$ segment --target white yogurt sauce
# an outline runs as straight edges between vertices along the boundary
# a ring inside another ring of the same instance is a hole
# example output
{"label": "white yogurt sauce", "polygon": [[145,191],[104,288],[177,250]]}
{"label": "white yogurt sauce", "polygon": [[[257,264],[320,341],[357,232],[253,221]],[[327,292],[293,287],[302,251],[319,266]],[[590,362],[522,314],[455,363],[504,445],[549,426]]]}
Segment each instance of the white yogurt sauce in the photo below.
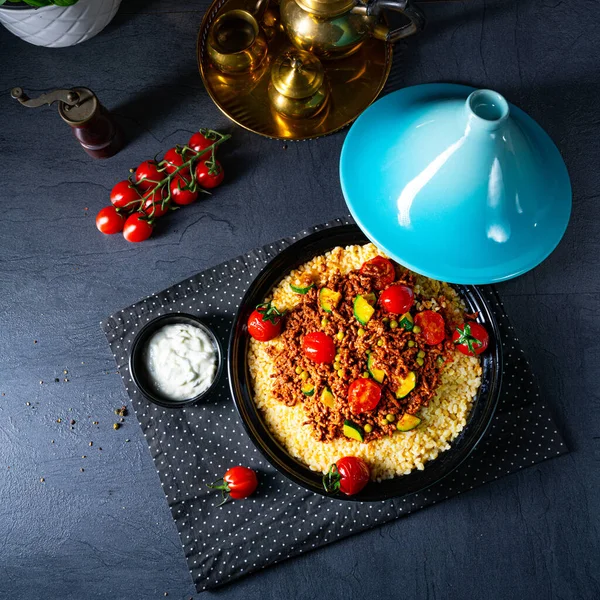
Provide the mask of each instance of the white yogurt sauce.
{"label": "white yogurt sauce", "polygon": [[206,390],[211,384],[216,374],[217,366],[217,354],[209,337],[201,328],[186,324],[173,324],[162,327],[149,340],[145,355],[145,363],[148,373],[153,381],[155,389],[165,398],[173,400],[183,400],[191,398]]}

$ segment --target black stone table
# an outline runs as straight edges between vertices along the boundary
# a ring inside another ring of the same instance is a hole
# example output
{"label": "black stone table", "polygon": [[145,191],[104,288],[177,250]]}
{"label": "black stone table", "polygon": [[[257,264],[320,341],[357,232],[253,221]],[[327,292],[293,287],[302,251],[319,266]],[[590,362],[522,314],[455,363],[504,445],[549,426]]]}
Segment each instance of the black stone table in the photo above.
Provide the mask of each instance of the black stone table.
{"label": "black stone table", "polygon": [[[218,262],[308,226],[346,213],[336,171],[344,133],[311,142],[285,144],[260,138],[230,124],[205,94],[195,63],[195,39],[207,0],[125,0],[115,19],[101,35],[79,46],[62,49],[38,49],[0,30],[0,598],[57,600],[138,599],[195,597],[178,537],[143,437],[133,416],[116,432],[114,412],[127,398],[98,322],[108,314]],[[205,597],[246,600],[271,598],[392,599],[532,598],[589,599],[600,598],[600,392],[600,53],[600,8],[595,0],[467,0],[425,4],[430,21],[427,32],[398,46],[390,89],[425,82],[450,81],[497,89],[539,121],[561,149],[573,180],[574,212],[566,236],[554,254],[533,272],[498,287],[571,452],[395,522],[245,578]],[[107,203],[109,190],[131,167],[183,140],[202,125],[229,131],[235,136],[223,156],[228,180],[213,196],[168,218],[151,241],[130,246],[120,236],[104,237],[94,229],[94,214]],[[32,94],[61,86],[89,85],[117,115],[131,141],[125,150],[107,162],[92,161],[81,150],[53,109],[26,110],[10,99],[9,90],[17,84]]]}

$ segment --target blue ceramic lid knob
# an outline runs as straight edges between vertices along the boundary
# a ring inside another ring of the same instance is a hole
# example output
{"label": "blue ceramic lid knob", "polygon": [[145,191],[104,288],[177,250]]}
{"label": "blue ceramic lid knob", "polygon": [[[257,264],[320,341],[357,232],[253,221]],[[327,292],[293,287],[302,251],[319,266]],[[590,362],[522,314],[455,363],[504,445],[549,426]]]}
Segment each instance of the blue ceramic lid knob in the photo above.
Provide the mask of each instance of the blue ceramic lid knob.
{"label": "blue ceramic lid knob", "polygon": [[344,143],[340,165],[342,189],[350,211],[367,236],[395,260],[424,275],[454,283],[485,284],[509,279],[530,270],[547,257],[557,245],[565,231],[571,211],[571,189],[567,171],[559,152],[546,133],[527,115],[495,92],[450,84],[428,84],[404,89],[382,98],[363,113],[351,128]]}

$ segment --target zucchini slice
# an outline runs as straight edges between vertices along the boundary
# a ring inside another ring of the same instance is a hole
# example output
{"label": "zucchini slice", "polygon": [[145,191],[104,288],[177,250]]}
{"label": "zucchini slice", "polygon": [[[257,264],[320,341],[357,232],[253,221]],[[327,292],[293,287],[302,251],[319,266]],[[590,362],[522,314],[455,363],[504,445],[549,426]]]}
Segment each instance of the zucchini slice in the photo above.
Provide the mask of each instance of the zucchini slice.
{"label": "zucchini slice", "polygon": [[319,305],[325,312],[330,313],[337,307],[341,299],[341,293],[332,290],[325,287],[320,289],[319,294]]}
{"label": "zucchini slice", "polygon": [[354,301],[353,308],[354,315],[358,321],[362,325],[366,325],[374,314],[375,310],[363,296],[357,295]]}
{"label": "zucchini slice", "polygon": [[367,367],[370,374],[377,383],[382,383],[384,379],[386,373],[383,369],[379,369],[374,366],[374,361],[371,353],[369,353],[367,363]]}
{"label": "zucchini slice", "polygon": [[415,388],[416,384],[416,375],[414,371],[410,371],[405,378],[399,380],[399,386],[396,392],[396,398],[400,399],[405,397]]}
{"label": "zucchini slice", "polygon": [[369,292],[371,293],[366,294],[363,296],[366,301],[372,306],[376,305],[377,298],[375,293],[373,292]]}
{"label": "zucchini slice", "polygon": [[301,388],[302,393],[307,396],[313,396],[315,391],[315,386],[311,383],[307,382],[302,385]]}
{"label": "zucchini slice", "polygon": [[350,420],[345,420],[343,427],[343,432],[345,436],[356,441],[363,442],[364,440],[363,434],[361,428]]}
{"label": "zucchini slice", "polygon": [[303,295],[307,294],[309,290],[313,288],[316,284],[312,283],[306,286],[301,285],[297,285],[292,283],[291,282],[290,287],[293,292],[297,294]]}
{"label": "zucchini slice", "polygon": [[334,395],[328,387],[325,387],[322,392],[320,397],[320,401],[326,406],[331,409],[335,408],[334,407],[335,403]]}
{"label": "zucchini slice", "polygon": [[399,325],[402,327],[406,330],[410,331],[413,329],[414,325],[414,320],[412,316],[409,312],[402,314],[399,320]]}
{"label": "zucchini slice", "polygon": [[406,413],[397,421],[397,430],[404,432],[410,431],[417,427],[422,421],[422,419],[414,415]]}

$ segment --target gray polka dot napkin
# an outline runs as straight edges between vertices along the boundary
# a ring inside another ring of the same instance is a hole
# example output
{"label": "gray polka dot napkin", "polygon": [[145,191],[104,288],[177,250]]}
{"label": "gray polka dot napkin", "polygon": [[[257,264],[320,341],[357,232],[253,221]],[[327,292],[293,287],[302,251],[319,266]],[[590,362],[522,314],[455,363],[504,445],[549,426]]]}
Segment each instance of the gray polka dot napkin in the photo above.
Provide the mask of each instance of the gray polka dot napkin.
{"label": "gray polka dot napkin", "polygon": [[[128,351],[133,338],[140,327],[159,315],[178,312],[197,314],[214,330],[226,348],[230,327],[238,305],[249,284],[269,260],[294,241],[315,231],[353,222],[348,218],[336,220],[255,250],[210,269],[112,315],[102,325],[155,463],[166,498],[179,532],[191,575],[198,591],[209,589],[259,569],[394,519],[567,451],[545,404],[540,397],[529,366],[494,288],[484,289],[494,308],[503,339],[505,362],[503,389],[497,413],[485,438],[462,466],[445,479],[423,492],[391,501],[364,503],[337,501],[308,492],[283,477],[262,458],[245,433],[233,406],[224,372],[216,391],[206,403],[179,410],[162,409],[145,401],[135,387],[128,371]],[[221,477],[225,470],[239,463],[258,470],[260,485],[255,495],[240,504],[232,502],[217,508],[219,496],[205,485]]]}

